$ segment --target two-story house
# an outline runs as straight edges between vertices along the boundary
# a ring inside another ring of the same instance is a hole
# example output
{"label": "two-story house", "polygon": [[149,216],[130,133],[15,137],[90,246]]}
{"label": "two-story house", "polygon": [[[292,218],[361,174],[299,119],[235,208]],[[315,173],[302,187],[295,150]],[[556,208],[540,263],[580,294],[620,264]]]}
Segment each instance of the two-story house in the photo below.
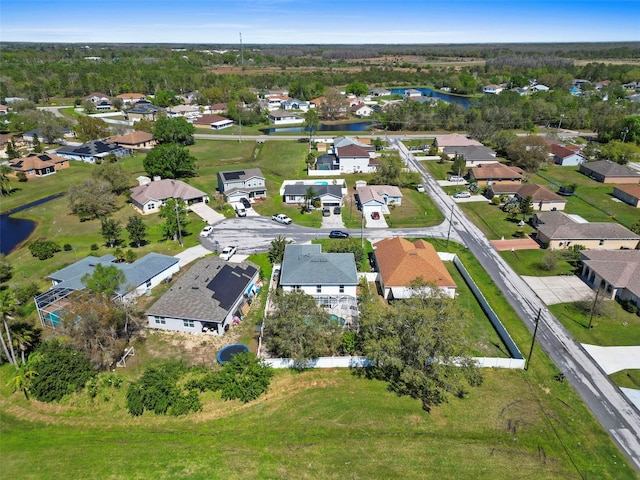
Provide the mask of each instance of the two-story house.
{"label": "two-story house", "polygon": [[253,199],[266,197],[266,180],[260,169],[256,168],[251,169],[227,171],[217,173],[218,181],[218,191],[225,195],[227,202],[232,203],[240,201],[241,198]]}

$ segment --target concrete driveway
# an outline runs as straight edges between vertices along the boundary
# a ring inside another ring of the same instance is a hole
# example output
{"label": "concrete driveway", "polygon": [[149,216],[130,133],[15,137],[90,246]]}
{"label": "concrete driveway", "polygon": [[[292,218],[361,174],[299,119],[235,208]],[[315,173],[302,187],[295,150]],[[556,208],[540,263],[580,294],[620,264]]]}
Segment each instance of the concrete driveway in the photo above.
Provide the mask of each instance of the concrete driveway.
{"label": "concrete driveway", "polygon": [[202,218],[207,224],[212,225],[225,219],[225,216],[217,212],[210,207],[204,203],[195,203],[190,206],[191,211],[192,211]]}
{"label": "concrete driveway", "polygon": [[586,344],[581,344],[589,354],[608,375],[622,370],[633,369],[640,369],[640,346],[617,346],[605,347]]}
{"label": "concrete driveway", "polygon": [[333,214],[333,208],[331,208],[331,212],[329,216],[322,216],[322,228],[340,229],[344,229],[345,227],[341,214]]}
{"label": "concrete driveway", "polygon": [[593,290],[577,276],[568,275],[566,276],[546,276],[542,277],[522,276],[522,278],[543,302],[547,305],[580,301],[586,298],[592,298],[595,294]]}

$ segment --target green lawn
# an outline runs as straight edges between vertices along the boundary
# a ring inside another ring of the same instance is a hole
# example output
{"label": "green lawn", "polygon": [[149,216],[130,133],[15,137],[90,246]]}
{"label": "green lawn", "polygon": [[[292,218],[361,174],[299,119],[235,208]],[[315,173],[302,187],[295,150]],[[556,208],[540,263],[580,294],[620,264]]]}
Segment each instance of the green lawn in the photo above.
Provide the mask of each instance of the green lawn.
{"label": "green lawn", "polygon": [[587,328],[590,320],[590,312],[583,312],[575,308],[574,304],[568,303],[549,306],[549,310],[557,317],[578,342],[602,346],[629,346],[640,345],[640,316],[627,312],[618,304],[614,301],[608,301],[603,316],[594,315],[591,329]]}
{"label": "green lawn", "polygon": [[481,229],[488,239],[493,240],[501,239],[503,237],[506,239],[512,239],[517,232],[521,231],[528,235],[533,234],[536,230],[527,223],[522,227],[517,226],[522,217],[511,220],[508,218],[507,213],[503,212],[499,206],[493,205],[487,202],[466,202],[457,204],[473,222],[473,223]]}
{"label": "green lawn", "polygon": [[617,385],[624,388],[640,389],[640,370],[623,370],[610,375],[610,379]]}
{"label": "green lawn", "polygon": [[[416,401],[390,393],[382,382],[355,377],[347,370],[319,370],[300,373],[278,372],[266,397],[247,404],[221,401],[217,394],[203,394],[204,411],[185,417],[160,417],[146,413],[140,418],[130,418],[124,408],[125,386],[93,401],[80,394],[58,406],[27,402],[19,393],[9,396],[5,385],[11,372],[6,365],[0,372],[3,388],[1,402],[3,476],[25,479],[108,478],[156,479],[265,478],[329,479],[360,478],[521,479],[524,471],[535,472],[535,479],[595,478],[620,480],[637,478],[603,431],[580,404],[567,383],[548,382],[541,385],[522,372],[486,369],[484,385],[470,391],[467,399],[453,400],[426,415]],[[120,370],[115,375],[128,375]]]}
{"label": "green lawn", "polygon": [[566,197],[568,203],[565,209],[567,213],[582,215],[587,221],[598,222],[617,221],[628,228],[632,226],[638,219],[638,209],[622,202],[616,201],[612,195],[613,185],[597,182],[578,172],[579,167],[563,167],[552,165],[545,170],[540,170],[537,175],[531,176],[530,182],[550,186],[555,191],[557,186],[571,184],[577,185],[574,196]]}
{"label": "green lawn", "polygon": [[574,267],[567,262],[558,252],[558,258],[556,267],[550,270],[545,270],[541,265],[544,261],[546,256],[554,253],[547,250],[541,249],[533,249],[529,250],[503,251],[499,253],[504,259],[518,275],[533,276],[572,275],[574,271]]}

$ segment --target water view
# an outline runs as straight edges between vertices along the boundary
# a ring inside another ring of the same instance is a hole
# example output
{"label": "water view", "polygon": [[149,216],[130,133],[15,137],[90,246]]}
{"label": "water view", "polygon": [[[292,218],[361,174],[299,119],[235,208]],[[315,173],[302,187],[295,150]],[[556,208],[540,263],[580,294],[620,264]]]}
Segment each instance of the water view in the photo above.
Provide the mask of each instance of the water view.
{"label": "water view", "polygon": [[[413,88],[419,91],[423,94],[421,95],[430,97],[437,98],[450,103],[455,103],[461,106],[466,109],[469,109],[471,105],[471,99],[467,97],[458,96],[432,90],[428,88]],[[393,94],[403,95],[405,90],[409,88],[397,88],[388,90]]]}
{"label": "water view", "polygon": [[[334,132],[338,131],[359,132],[367,131],[369,128],[378,123],[371,121],[360,121],[360,122],[332,124],[328,124],[320,123],[317,132]],[[277,127],[265,129],[261,129],[261,132],[267,135],[277,133],[301,133],[306,131],[304,126],[294,126],[290,127]]]}

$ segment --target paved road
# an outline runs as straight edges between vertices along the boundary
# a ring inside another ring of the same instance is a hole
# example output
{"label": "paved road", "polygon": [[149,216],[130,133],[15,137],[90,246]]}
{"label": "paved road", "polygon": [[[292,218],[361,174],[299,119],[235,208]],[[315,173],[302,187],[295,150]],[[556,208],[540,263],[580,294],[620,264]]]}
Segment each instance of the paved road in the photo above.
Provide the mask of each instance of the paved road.
{"label": "paved road", "polygon": [[64,115],[58,110],[61,109],[65,109],[70,107],[72,106],[49,106],[45,107],[38,107],[39,110],[42,110],[52,112],[54,116],[59,117],[64,117]]}
{"label": "paved road", "polygon": [[506,263],[476,226],[466,218],[450,198],[438,187],[436,182],[413,157],[399,140],[392,141],[412,168],[422,173],[429,192],[443,212],[451,212],[454,219],[453,228],[495,282],[526,325],[532,332],[537,312],[541,311],[537,340],[582,398],[605,429],[628,458],[637,471],[640,471],[640,413],[626,397],[610,381],[606,374],[545,307],[543,303],[532,290]]}

